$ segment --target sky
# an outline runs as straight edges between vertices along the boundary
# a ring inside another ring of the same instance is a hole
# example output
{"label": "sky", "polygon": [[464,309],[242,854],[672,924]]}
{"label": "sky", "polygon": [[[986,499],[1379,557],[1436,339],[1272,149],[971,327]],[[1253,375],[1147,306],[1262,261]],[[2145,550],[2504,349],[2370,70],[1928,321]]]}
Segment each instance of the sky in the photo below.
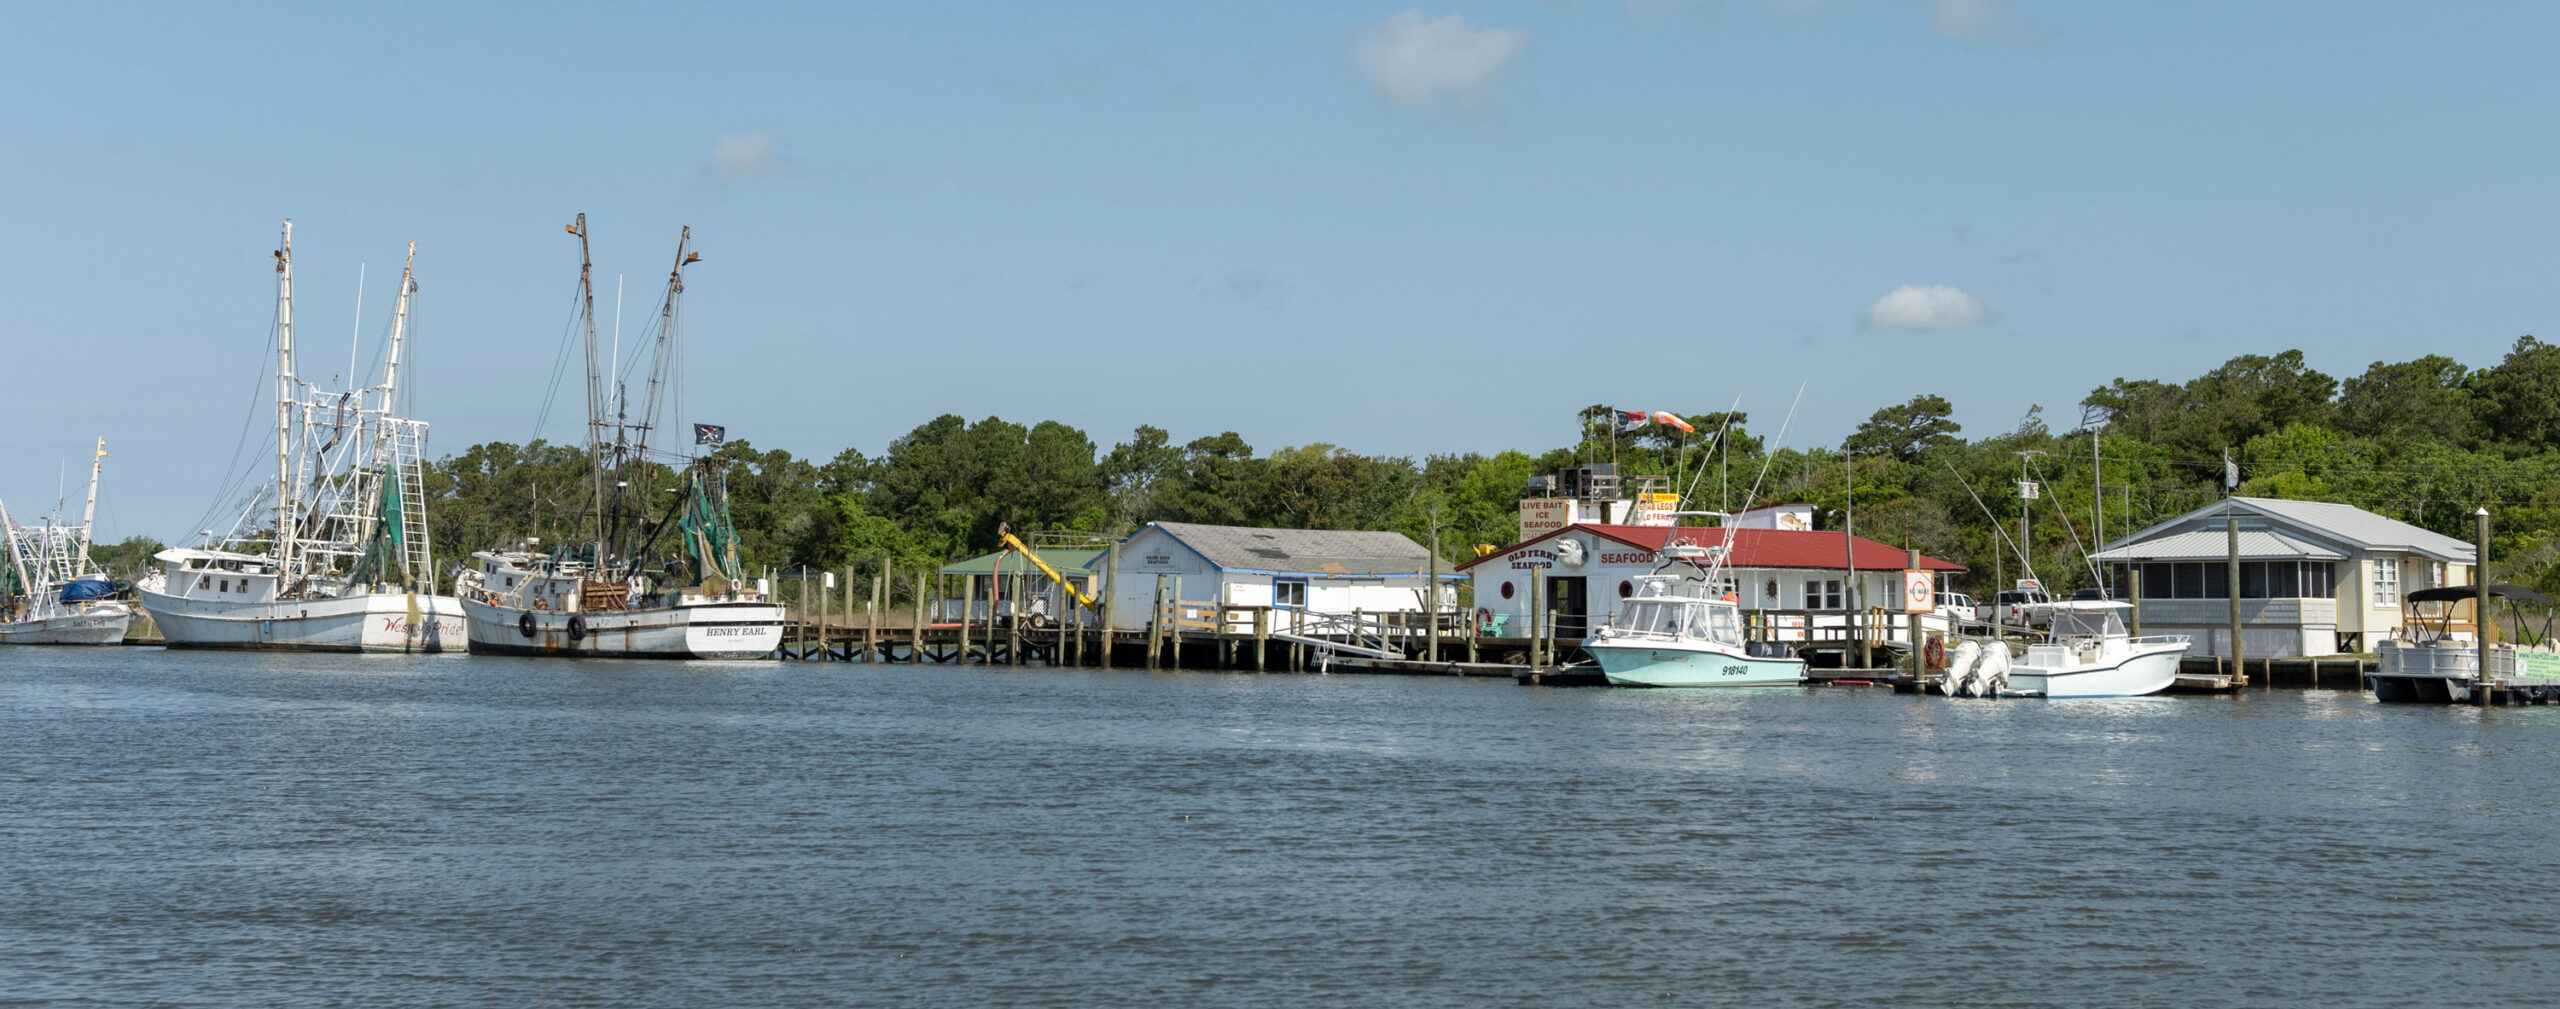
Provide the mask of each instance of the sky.
{"label": "sky", "polygon": [[10,234],[0,246],[0,381],[20,424],[0,445],[0,500],[36,513],[100,434],[110,441],[100,535],[188,538],[236,467],[257,465],[279,224],[292,218],[305,376],[335,383],[386,331],[404,244],[418,242],[414,401],[440,455],[483,442],[577,438],[576,373],[538,430],[576,285],[575,214],[589,215],[607,342],[617,277],[627,338],[658,300],[681,225],[704,260],[687,271],[686,418],[801,456],[870,453],[939,413],[1074,424],[1106,449],[1148,423],[1182,440],[1233,429],[1260,451],[1317,443],[1411,456],[1568,444],[1580,407],[1749,411],[1757,430],[1794,446],[1835,444],[1875,409],[1928,392],[1949,397],[1967,436],[2012,430],[2032,405],[2068,428],[2088,391],[2118,377],[2184,380],[2236,355],[2299,348],[2333,376],[2432,353],[2493,365],[2520,334],[2552,335],[2556,78],[2543,69],[2560,5],[1988,0],[1473,1],[1406,3],[41,6],[18,12],[0,43],[0,202]]}

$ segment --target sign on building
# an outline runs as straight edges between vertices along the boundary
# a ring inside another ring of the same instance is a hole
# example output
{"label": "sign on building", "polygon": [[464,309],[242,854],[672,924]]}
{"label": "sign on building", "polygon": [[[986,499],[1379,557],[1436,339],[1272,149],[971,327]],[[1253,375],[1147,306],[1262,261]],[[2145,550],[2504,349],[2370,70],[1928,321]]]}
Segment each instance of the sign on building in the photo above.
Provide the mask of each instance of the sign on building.
{"label": "sign on building", "polygon": [[1565,528],[1578,522],[1577,501],[1573,499],[1532,499],[1519,501],[1520,529],[1519,541],[1524,542]]}

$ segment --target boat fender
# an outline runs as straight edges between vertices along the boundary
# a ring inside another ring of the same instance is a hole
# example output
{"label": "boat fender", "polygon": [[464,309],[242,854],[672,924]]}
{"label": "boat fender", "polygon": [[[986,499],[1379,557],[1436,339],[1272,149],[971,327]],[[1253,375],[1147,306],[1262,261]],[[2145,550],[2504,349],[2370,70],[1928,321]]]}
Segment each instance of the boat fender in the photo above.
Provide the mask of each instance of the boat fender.
{"label": "boat fender", "polygon": [[569,637],[572,642],[581,641],[587,634],[587,627],[582,615],[572,615],[568,621],[567,628]]}
{"label": "boat fender", "polygon": [[520,634],[528,639],[537,635],[537,622],[531,611],[521,614],[517,624]]}

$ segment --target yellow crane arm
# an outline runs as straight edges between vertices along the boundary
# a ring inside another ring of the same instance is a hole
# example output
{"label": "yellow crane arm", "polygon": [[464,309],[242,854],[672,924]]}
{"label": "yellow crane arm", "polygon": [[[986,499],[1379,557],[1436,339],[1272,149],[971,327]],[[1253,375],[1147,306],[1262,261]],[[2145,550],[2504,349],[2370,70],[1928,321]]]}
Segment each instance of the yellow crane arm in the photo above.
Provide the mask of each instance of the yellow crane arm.
{"label": "yellow crane arm", "polygon": [[1082,591],[1044,560],[1025,543],[1009,532],[1009,525],[999,525],[999,540],[1009,549],[1019,553],[1042,571],[1082,605],[1090,608],[1096,604],[1096,600]]}

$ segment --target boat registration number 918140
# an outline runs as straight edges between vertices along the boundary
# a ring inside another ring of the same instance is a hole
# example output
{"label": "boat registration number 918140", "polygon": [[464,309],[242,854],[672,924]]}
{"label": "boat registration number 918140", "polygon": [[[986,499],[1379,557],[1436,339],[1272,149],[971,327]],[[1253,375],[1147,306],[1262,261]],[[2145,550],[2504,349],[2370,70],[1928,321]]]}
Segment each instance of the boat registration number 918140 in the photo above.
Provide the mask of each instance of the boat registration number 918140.
{"label": "boat registration number 918140", "polygon": [[1720,674],[1724,676],[1743,676],[1748,674],[1748,667],[1741,665],[1725,665],[1720,668]]}

